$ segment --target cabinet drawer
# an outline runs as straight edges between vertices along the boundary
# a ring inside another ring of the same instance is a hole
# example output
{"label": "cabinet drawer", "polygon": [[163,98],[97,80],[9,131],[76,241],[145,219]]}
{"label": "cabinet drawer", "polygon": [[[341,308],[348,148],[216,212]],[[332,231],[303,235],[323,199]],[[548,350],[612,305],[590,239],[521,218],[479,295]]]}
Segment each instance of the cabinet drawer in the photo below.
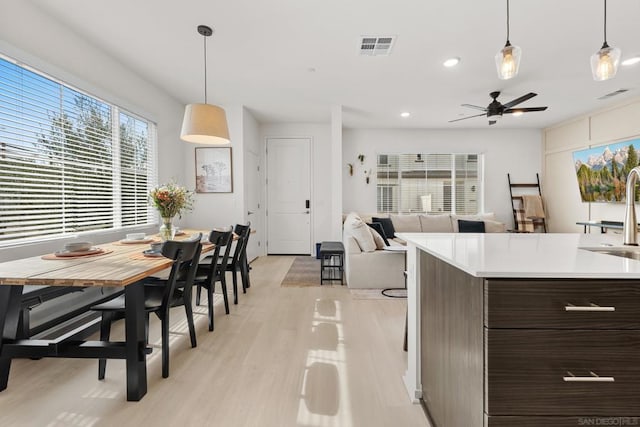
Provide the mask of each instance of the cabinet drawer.
{"label": "cabinet drawer", "polygon": [[587,330],[572,331],[554,330],[495,330],[485,329],[485,380],[486,388],[485,411],[489,416],[503,415],[576,416],[591,414],[606,416],[640,416],[640,401],[637,397],[640,392],[640,331],[617,331]]}
{"label": "cabinet drawer", "polygon": [[640,281],[588,280],[492,280],[485,280],[485,326],[492,328],[542,328],[565,329],[640,329]]}

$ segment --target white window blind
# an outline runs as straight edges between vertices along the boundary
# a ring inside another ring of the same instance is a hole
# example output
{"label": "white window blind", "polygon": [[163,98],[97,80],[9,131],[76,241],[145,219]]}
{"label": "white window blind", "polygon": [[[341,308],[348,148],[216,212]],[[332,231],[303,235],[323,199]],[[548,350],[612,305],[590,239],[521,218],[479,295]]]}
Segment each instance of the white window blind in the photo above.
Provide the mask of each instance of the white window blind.
{"label": "white window blind", "polygon": [[144,224],[155,222],[147,202],[147,194],[155,178],[155,125],[54,79],[0,57],[0,244],[92,230],[118,228],[129,225]]}
{"label": "white window blind", "polygon": [[409,213],[414,212],[472,214],[477,213],[480,207],[478,198],[480,193],[479,154],[379,154],[377,164],[377,209],[381,212]]}

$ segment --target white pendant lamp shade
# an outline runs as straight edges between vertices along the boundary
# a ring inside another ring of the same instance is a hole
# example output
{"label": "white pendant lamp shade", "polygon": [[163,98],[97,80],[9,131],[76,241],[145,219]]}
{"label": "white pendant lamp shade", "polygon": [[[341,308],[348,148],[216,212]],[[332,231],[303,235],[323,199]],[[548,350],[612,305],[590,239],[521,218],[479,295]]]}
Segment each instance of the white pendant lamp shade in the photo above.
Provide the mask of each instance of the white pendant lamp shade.
{"label": "white pendant lamp shade", "polygon": [[517,75],[519,68],[521,56],[521,51],[520,47],[514,46],[507,42],[503,49],[498,52],[495,57],[496,65],[499,78],[503,80],[511,79]]}
{"label": "white pendant lamp shade", "polygon": [[190,104],[186,106],[181,133],[181,139],[187,142],[205,144],[226,144],[230,142],[225,110],[218,106],[207,104]]}
{"label": "white pendant lamp shade", "polygon": [[205,144],[226,144],[230,142],[225,110],[223,108],[213,105],[207,103],[207,56],[206,39],[213,34],[212,28],[205,25],[199,25],[197,28],[198,33],[203,36],[204,44],[204,103],[187,104],[185,110],[181,132],[181,139],[187,142]]}

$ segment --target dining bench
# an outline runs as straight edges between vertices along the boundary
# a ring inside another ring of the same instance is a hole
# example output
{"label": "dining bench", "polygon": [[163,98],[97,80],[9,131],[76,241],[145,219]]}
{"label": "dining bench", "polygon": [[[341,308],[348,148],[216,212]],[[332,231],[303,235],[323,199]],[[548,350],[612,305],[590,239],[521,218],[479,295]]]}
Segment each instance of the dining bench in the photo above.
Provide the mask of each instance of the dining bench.
{"label": "dining bench", "polygon": [[[17,339],[23,339],[30,338],[43,333],[62,333],[80,322],[85,322],[98,315],[88,310],[91,306],[107,301],[123,293],[123,289],[103,287],[84,287],[70,286],[66,287],[51,286],[26,285],[23,289],[18,328]],[[93,329],[98,330],[97,326]]]}

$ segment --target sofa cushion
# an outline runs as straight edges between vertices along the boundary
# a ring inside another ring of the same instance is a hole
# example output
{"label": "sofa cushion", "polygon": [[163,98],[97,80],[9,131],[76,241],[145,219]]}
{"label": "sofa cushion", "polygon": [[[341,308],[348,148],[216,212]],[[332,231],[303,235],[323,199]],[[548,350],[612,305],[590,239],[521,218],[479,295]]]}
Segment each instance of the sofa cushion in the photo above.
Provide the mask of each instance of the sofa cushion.
{"label": "sofa cushion", "polygon": [[485,232],[490,233],[501,233],[506,232],[507,227],[504,223],[497,221],[485,219],[484,221],[485,227]]}
{"label": "sofa cushion", "polygon": [[478,221],[458,220],[458,228],[460,233],[485,233],[485,223],[482,221]]}
{"label": "sofa cushion", "polygon": [[380,217],[372,217],[372,223],[376,223],[376,222],[381,224],[384,231],[385,235],[388,239],[391,239],[395,237],[395,229],[392,221],[390,218]]}
{"label": "sofa cushion", "polygon": [[395,232],[420,232],[422,231],[419,217],[416,215],[390,215],[391,221],[392,221]]}
{"label": "sofa cushion", "polygon": [[[383,241],[385,246],[389,246],[389,242],[382,226],[379,222],[374,222],[376,223],[368,223],[367,225],[372,228],[372,230],[376,231],[378,235],[382,238]],[[372,232],[375,241],[376,235]]]}
{"label": "sofa cushion", "polygon": [[421,225],[421,232],[439,232],[448,233],[453,232],[453,228],[450,215],[448,214],[441,215],[420,215],[419,217]]}
{"label": "sofa cushion", "polygon": [[354,213],[350,213],[345,220],[344,227],[344,233],[353,237],[356,241],[363,252],[372,252],[376,250],[376,245],[369,227],[366,225],[358,215]]}

